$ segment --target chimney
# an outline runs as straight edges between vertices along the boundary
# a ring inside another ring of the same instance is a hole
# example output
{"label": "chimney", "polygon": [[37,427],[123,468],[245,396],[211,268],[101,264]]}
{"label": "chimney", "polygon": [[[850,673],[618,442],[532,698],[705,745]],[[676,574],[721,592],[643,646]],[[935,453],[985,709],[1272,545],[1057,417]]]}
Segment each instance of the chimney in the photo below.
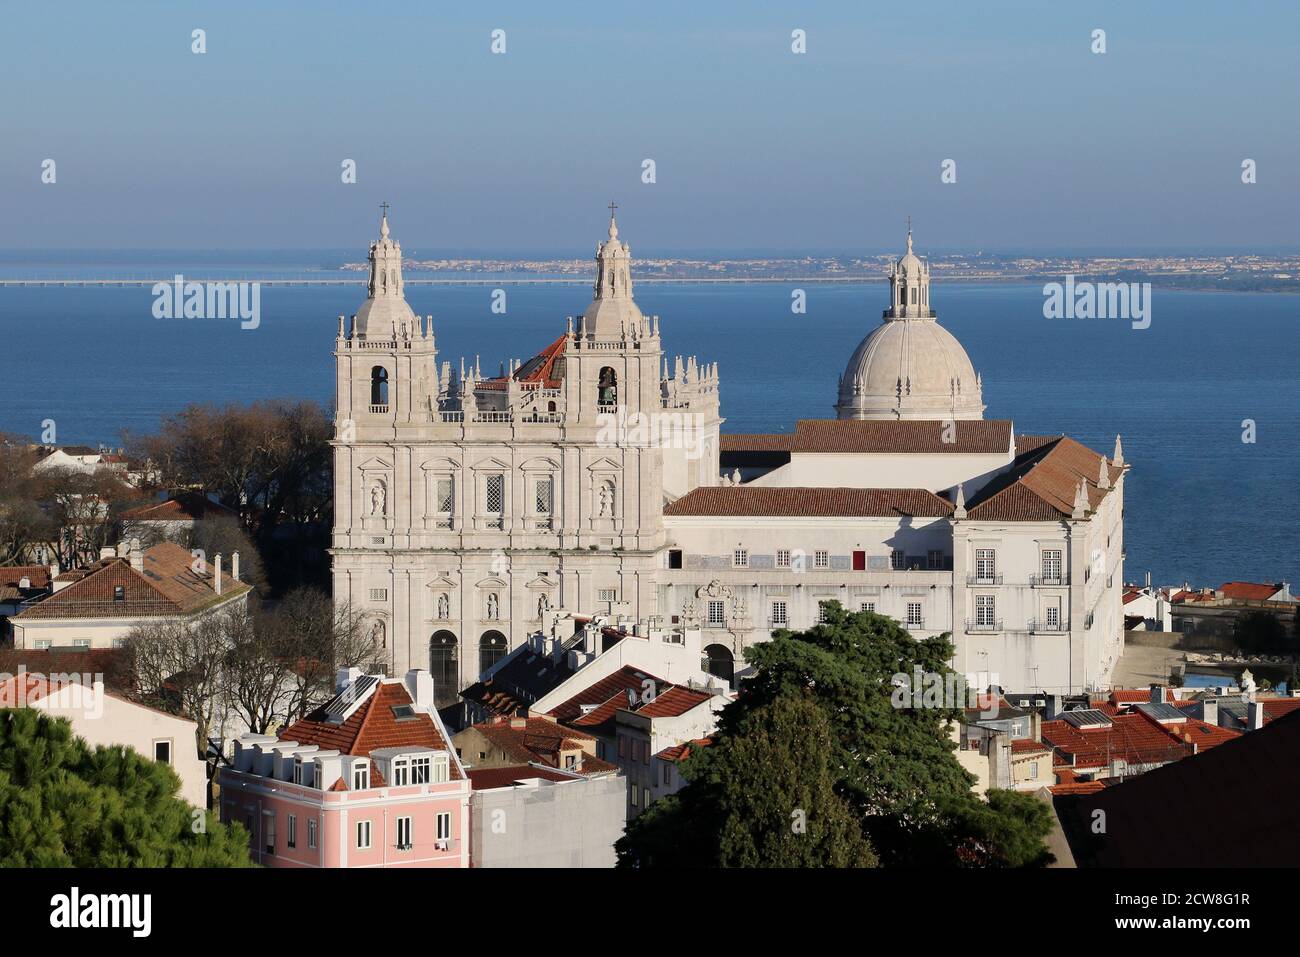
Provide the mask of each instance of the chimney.
{"label": "chimney", "polygon": [[125,558],[129,556],[130,552],[130,542],[123,540],[117,544],[116,551],[116,557]]}
{"label": "chimney", "polygon": [[1258,701],[1250,701],[1248,705],[1248,730],[1252,731],[1261,729],[1264,725],[1264,720],[1265,716],[1263,703]]}
{"label": "chimney", "polygon": [[1216,698],[1207,698],[1202,703],[1202,720],[1213,727],[1218,725],[1218,703]]}
{"label": "chimney", "polygon": [[214,590],[217,595],[220,595],[222,591],[222,555],[219,553],[214,556]]}
{"label": "chimney", "polygon": [[31,588],[31,578],[24,576],[18,580],[18,587],[25,590]]}
{"label": "chimney", "polygon": [[234,551],[231,557],[231,579],[236,582],[240,582],[240,559],[238,551]]}
{"label": "chimney", "polygon": [[411,669],[406,673],[405,684],[414,705],[420,708],[432,708],[434,704],[434,690],[432,676],[430,672],[420,669]]}
{"label": "chimney", "polygon": [[988,749],[990,772],[989,788],[1008,789],[1011,785],[1010,754],[1011,748],[1009,736],[1001,732],[992,736]]}
{"label": "chimney", "polygon": [[1157,683],[1151,683],[1149,691],[1149,702],[1156,705],[1164,703],[1165,700],[1164,687]]}
{"label": "chimney", "polygon": [[349,687],[360,678],[362,673],[360,669],[355,667],[340,668],[336,673],[335,692],[337,694],[341,693]]}
{"label": "chimney", "polygon": [[131,538],[129,546],[129,555],[131,567],[138,572],[143,572],[143,553],[141,549],[139,538]]}
{"label": "chimney", "polygon": [[527,718],[523,717],[510,717],[510,727],[513,729],[527,729]]}
{"label": "chimney", "polygon": [[57,560],[50,564],[50,576],[52,580],[60,574],[60,567]]}

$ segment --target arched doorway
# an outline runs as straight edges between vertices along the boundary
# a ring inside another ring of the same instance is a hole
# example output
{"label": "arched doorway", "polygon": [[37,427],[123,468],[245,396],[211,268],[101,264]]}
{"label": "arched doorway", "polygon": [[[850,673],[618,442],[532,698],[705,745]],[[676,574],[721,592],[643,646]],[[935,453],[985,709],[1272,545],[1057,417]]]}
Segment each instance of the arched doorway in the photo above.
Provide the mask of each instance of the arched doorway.
{"label": "arched doorway", "polygon": [[506,655],[508,649],[506,637],[500,632],[495,630],[491,630],[484,633],[481,637],[479,645],[479,672],[480,676]]}
{"label": "arched doorway", "polygon": [[441,630],[434,633],[430,642],[430,671],[434,684],[435,705],[440,708],[456,702],[458,698],[459,684],[457,661],[457,638],[451,631]]}
{"label": "arched doorway", "polygon": [[730,649],[720,644],[711,644],[704,649],[707,660],[707,670],[709,674],[725,680],[730,687],[734,678],[734,656]]}

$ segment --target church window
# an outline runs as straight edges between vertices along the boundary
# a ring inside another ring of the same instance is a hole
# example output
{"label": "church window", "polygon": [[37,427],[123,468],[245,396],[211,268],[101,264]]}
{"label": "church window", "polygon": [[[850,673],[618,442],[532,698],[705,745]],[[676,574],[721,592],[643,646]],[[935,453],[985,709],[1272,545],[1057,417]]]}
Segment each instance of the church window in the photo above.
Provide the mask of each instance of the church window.
{"label": "church window", "polygon": [[437,523],[439,527],[448,528],[452,526],[451,517],[454,511],[455,499],[453,479],[449,478],[437,478],[435,485],[435,510],[438,516]]}
{"label": "church window", "polygon": [[994,549],[976,549],[976,576],[979,581],[994,582],[996,573],[996,553]]}
{"label": "church window", "polygon": [[822,600],[818,602],[817,624],[825,623],[826,620],[827,610],[829,604],[829,600]]}
{"label": "church window", "polygon": [[859,608],[860,612],[865,612],[874,613],[876,609],[875,602],[861,602]]}
{"label": "church window", "polygon": [[923,621],[922,604],[918,602],[909,602],[907,605],[907,626],[923,626]]}
{"label": "church window", "polygon": [[927,555],[927,567],[932,570],[942,569],[943,565],[943,552],[940,550],[928,550]]}
{"label": "church window", "polygon": [[814,568],[829,568],[829,552],[822,550],[816,550],[814,556]]}
{"label": "church window", "polygon": [[784,626],[788,624],[788,609],[787,602],[783,601],[774,601],[772,604],[772,624],[776,626]]}
{"label": "church window", "polygon": [[791,564],[790,553],[789,549],[781,549],[777,551],[775,563],[777,568],[789,568]]}
{"label": "church window", "polygon": [[738,548],[733,551],[733,566],[739,568],[744,568],[749,566],[747,549],[742,548]]}
{"label": "church window", "polygon": [[905,553],[901,550],[895,549],[891,551],[891,569],[896,570],[903,570],[906,566],[906,562]]}
{"label": "church window", "polygon": [[535,490],[535,510],[540,515],[548,515],[552,512],[553,492],[553,480],[549,477],[537,479]]}
{"label": "church window", "polygon": [[504,510],[504,475],[499,473],[488,476],[486,482],[485,511],[491,515],[500,516]]}
{"label": "church window", "polygon": [[603,602],[618,602],[618,596],[617,589],[608,588],[598,590],[598,601]]}
{"label": "church window", "polygon": [[381,366],[376,366],[372,369],[371,378],[371,396],[370,403],[373,411],[386,411],[389,399],[388,390],[389,380],[387,370]]}
{"label": "church window", "polygon": [[387,601],[388,594],[386,588],[371,588],[369,591],[369,596],[371,601]]}
{"label": "church window", "polygon": [[978,595],[976,599],[976,623],[979,628],[995,628],[995,601],[993,595]]}

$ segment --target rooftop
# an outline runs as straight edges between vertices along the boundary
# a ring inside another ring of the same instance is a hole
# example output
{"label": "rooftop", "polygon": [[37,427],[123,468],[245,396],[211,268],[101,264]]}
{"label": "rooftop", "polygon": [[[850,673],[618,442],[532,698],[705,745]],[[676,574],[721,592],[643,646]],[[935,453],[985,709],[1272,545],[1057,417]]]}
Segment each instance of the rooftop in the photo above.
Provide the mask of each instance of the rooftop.
{"label": "rooftop", "polygon": [[742,486],[698,487],[664,508],[665,516],[762,516],[791,517],[835,516],[854,517],[944,517],[952,514],[953,504],[925,489],[890,489]]}
{"label": "rooftop", "polygon": [[753,452],[892,454],[905,453],[979,454],[1007,453],[1011,449],[1013,426],[1011,420],[965,420],[954,423],[937,420],[874,420],[804,419],[798,421],[793,434],[722,434],[719,448],[723,452]]}
{"label": "rooftop", "polygon": [[134,570],[128,557],[105,558],[91,566],[82,577],[21,612],[14,620],[78,618],[87,619],[154,617],[190,614],[248,592],[251,586],[225,576],[220,596],[214,589],[214,571],[210,567],[201,572],[195,570],[193,557],[189,551],[171,542],[162,542],[143,551],[141,571]]}

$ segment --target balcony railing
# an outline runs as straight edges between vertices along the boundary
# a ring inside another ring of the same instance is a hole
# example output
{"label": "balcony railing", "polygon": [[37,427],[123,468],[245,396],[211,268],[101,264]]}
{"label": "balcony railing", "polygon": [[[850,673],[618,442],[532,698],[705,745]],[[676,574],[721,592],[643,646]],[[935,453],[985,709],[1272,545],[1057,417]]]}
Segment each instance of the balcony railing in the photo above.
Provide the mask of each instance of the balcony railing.
{"label": "balcony railing", "polygon": [[994,633],[1003,631],[1003,622],[999,620],[966,619],[965,624],[965,629],[967,633]]}
{"label": "balcony railing", "polygon": [[991,575],[980,575],[976,574],[967,576],[967,585],[999,585],[1003,584],[1003,575],[999,574]]}
{"label": "balcony railing", "polygon": [[1064,633],[1070,630],[1069,623],[1065,621],[1060,621],[1054,622],[1031,619],[1028,623],[1028,630],[1032,633]]}
{"label": "balcony railing", "polygon": [[1031,575],[1029,580],[1031,585],[1036,587],[1043,586],[1068,586],[1070,582],[1069,574],[1058,574],[1054,575]]}
{"label": "balcony railing", "polygon": [[370,404],[368,408],[370,413],[379,414],[386,414],[389,410],[389,404]]}

